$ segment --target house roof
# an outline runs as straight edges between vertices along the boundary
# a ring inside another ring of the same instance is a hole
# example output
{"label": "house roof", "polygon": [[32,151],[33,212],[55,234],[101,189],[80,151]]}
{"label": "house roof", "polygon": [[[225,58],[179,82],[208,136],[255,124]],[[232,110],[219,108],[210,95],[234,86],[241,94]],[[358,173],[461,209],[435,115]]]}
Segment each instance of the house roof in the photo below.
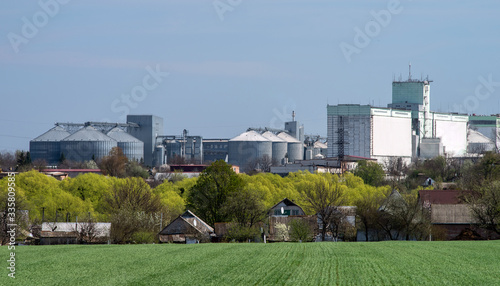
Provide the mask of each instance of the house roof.
{"label": "house roof", "polygon": [[74,231],[69,232],[65,232],[59,231],[60,232],[54,231],[43,231],[40,233],[40,237],[43,238],[77,238],[78,236],[78,232]]}
{"label": "house roof", "polygon": [[[187,210],[180,216],[184,219],[189,223],[195,227],[195,228],[200,229],[201,226],[203,226],[209,230],[210,232],[214,232],[214,229],[202,220],[189,210]],[[195,226],[193,222],[195,219],[198,222]],[[197,224],[200,223],[201,225]]]}
{"label": "house roof", "polygon": [[182,223],[190,229],[192,229],[200,233],[213,233],[214,229],[211,227],[189,210],[187,210],[182,214],[175,219],[164,228],[159,234],[161,235],[180,234],[180,229],[176,228],[175,224]]}
{"label": "house roof", "polygon": [[286,205],[284,206],[295,206],[299,208],[305,213],[301,207],[292,201],[287,198],[285,198],[279,202],[272,207],[270,208],[273,209],[279,205],[283,203],[284,204]]}
{"label": "house roof", "polygon": [[[41,233],[43,237],[64,237],[69,234],[76,233],[81,230],[81,229],[86,222],[46,222],[42,223],[41,229]],[[97,232],[97,236],[100,237],[109,236],[111,228],[111,223],[96,222],[94,225]]]}
{"label": "house roof", "polygon": [[466,193],[470,193],[470,191],[447,190],[419,190],[419,198],[422,203],[427,202],[431,204],[459,204],[463,202],[460,197]]}
{"label": "house roof", "polygon": [[403,201],[404,203],[404,200],[400,193],[395,189],[393,189],[390,195],[385,199],[381,205],[378,210],[381,211],[390,211],[389,206],[390,208],[390,205],[397,201]]}
{"label": "house roof", "polygon": [[83,172],[81,173],[88,172],[99,173],[102,171],[99,169],[43,169],[42,172],[46,173],[59,172],[63,172],[67,173],[72,172]]}

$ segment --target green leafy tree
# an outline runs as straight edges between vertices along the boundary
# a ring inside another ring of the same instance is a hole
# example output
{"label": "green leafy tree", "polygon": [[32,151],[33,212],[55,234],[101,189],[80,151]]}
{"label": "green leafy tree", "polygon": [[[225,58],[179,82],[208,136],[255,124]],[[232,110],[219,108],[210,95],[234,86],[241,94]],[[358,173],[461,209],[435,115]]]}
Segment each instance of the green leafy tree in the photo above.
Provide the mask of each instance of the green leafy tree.
{"label": "green leafy tree", "polygon": [[178,216],[183,213],[185,209],[186,203],[180,192],[172,182],[164,181],[163,183],[154,188],[153,192],[159,196],[161,200],[162,206],[163,220],[164,226],[170,222]]}
{"label": "green leafy tree", "polygon": [[149,177],[149,174],[147,170],[141,166],[138,162],[134,161],[128,161],[126,164],[125,169],[125,173],[126,177],[138,177],[146,179]]}
{"label": "green leafy tree", "polygon": [[230,241],[234,240],[240,242],[245,242],[251,240],[253,240],[259,237],[260,237],[260,229],[256,226],[251,227],[239,225],[240,224],[232,224],[228,227],[227,231],[226,240]]}
{"label": "green leafy tree", "polygon": [[264,203],[264,195],[261,191],[245,188],[244,189],[238,190],[229,195],[225,205],[224,206],[224,210],[226,214],[241,226],[248,227],[250,228],[259,222],[263,221],[267,213],[267,209]]}
{"label": "green leafy tree", "polygon": [[379,195],[375,193],[366,193],[355,202],[356,208],[356,216],[360,226],[363,230],[365,235],[365,240],[368,241],[370,240],[369,235],[370,229],[377,229],[377,222],[379,215],[378,209],[382,203],[385,197]]}
{"label": "green leafy tree", "polygon": [[23,190],[26,198],[25,205],[29,213],[31,222],[41,222],[43,213],[45,214],[45,221],[54,221],[56,218],[56,210],[59,215],[59,219],[69,213],[69,218],[73,221],[76,216],[81,216],[89,213],[93,214],[94,210],[92,204],[84,201],[61,188],[61,182],[54,178],[47,176],[36,171],[32,170],[27,172],[22,173],[16,176],[16,187]]}
{"label": "green leafy tree", "polygon": [[318,215],[318,218],[321,224],[321,237],[324,242],[326,234],[334,215],[336,214],[336,206],[342,205],[342,196],[347,187],[341,184],[338,176],[327,173],[323,174],[316,174],[314,175],[304,171],[303,176],[308,179],[300,183],[298,187],[305,205],[307,209]]}
{"label": "green leafy tree", "polygon": [[303,219],[295,218],[297,219],[292,219],[290,223],[289,230],[290,239],[293,241],[304,241],[302,242],[312,241],[313,237],[313,231],[314,231],[310,225],[307,220]]}
{"label": "green leafy tree", "polygon": [[188,207],[193,209],[198,216],[208,223],[212,225],[217,222],[226,222],[229,218],[226,212],[223,211],[223,207],[231,194],[243,188],[243,181],[232,169],[230,165],[221,160],[219,160],[213,163],[202,172],[197,181],[195,186],[190,190],[188,198]]}
{"label": "green leafy tree", "polygon": [[375,162],[363,160],[364,161],[359,161],[357,166],[354,171],[354,175],[362,178],[365,184],[368,184],[374,186],[379,186],[383,184],[385,176],[385,173],[381,165]]}
{"label": "green leafy tree", "polygon": [[12,176],[8,176],[0,180],[0,246],[9,243],[11,234],[8,232],[15,228],[16,240],[19,236],[23,236],[21,230],[27,230],[29,225],[27,214],[22,212],[27,209],[25,194],[23,190],[18,186],[16,186],[16,178]]}
{"label": "green leafy tree", "polygon": [[106,219],[105,215],[106,213],[104,207],[105,199],[111,192],[114,182],[118,179],[114,178],[111,178],[96,174],[89,173],[79,175],[75,178],[69,178],[60,182],[60,187],[67,192],[79,198],[85,202],[92,204],[94,210],[103,216],[97,218],[102,219]]}
{"label": "green leafy tree", "polygon": [[116,243],[120,243],[131,242],[134,234],[140,232],[154,232],[159,230],[154,228],[160,225],[160,213],[162,209],[161,201],[158,195],[154,193],[146,182],[140,178],[126,178],[117,180],[113,186],[112,191],[105,199],[105,208],[111,215],[111,221],[112,225],[111,232],[112,240]]}

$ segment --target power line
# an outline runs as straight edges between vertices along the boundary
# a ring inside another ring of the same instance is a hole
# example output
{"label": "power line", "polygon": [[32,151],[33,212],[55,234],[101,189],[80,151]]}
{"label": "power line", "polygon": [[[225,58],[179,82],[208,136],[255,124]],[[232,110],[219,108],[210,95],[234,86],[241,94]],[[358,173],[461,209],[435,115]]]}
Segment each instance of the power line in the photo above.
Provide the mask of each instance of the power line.
{"label": "power line", "polygon": [[30,137],[18,136],[10,135],[0,134],[1,137],[5,137],[16,138],[29,139],[33,139]]}

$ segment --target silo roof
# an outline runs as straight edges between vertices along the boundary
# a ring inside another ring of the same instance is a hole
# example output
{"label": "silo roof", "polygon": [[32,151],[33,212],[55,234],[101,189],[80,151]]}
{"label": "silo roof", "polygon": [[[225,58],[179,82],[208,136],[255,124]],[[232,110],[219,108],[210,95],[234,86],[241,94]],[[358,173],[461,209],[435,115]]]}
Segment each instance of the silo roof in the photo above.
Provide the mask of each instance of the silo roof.
{"label": "silo roof", "polygon": [[35,141],[60,141],[67,137],[71,135],[70,133],[60,126],[56,126],[54,127],[43,134],[39,136],[32,140],[32,142]]}
{"label": "silo roof", "polygon": [[267,132],[262,133],[262,136],[270,141],[275,142],[286,142],[286,141],[282,139],[273,133],[269,131],[265,131]]}
{"label": "silo roof", "polygon": [[122,129],[118,127],[115,127],[108,132],[107,135],[108,136],[114,139],[119,142],[131,142],[140,143],[143,142],[133,136],[126,132]]}
{"label": "silo roof", "polygon": [[326,143],[320,142],[321,141],[317,141],[315,142],[314,143],[314,148],[328,149],[326,148],[328,148]]}
{"label": "silo roof", "polygon": [[245,141],[264,142],[268,142],[269,140],[264,137],[257,132],[255,131],[247,131],[229,140],[230,141]]}
{"label": "silo roof", "polygon": [[98,130],[91,126],[86,126],[73,134],[64,139],[63,141],[117,141]]}
{"label": "silo roof", "polygon": [[282,139],[289,143],[300,143],[300,141],[295,138],[287,133],[286,132],[282,132],[277,135],[277,136]]}

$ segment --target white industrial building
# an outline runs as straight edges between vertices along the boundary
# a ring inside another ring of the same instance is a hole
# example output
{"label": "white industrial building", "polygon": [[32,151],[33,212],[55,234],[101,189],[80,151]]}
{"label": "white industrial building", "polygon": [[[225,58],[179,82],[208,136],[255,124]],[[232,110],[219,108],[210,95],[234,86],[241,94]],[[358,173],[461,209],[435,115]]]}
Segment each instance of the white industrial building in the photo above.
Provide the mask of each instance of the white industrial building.
{"label": "white industrial building", "polygon": [[[411,75],[407,81],[393,81],[392,86],[392,103],[388,104],[388,108],[373,107],[369,105],[343,104],[327,106],[328,157],[358,156],[376,159],[380,161],[393,157],[401,157],[409,161],[416,158],[432,158],[438,156],[459,157],[468,156],[468,144],[479,143],[489,146],[483,137],[474,136],[481,142],[472,142],[468,140],[469,128],[469,116],[464,114],[430,112],[430,80],[412,80]],[[496,116],[495,120],[491,119],[487,126],[481,126],[490,132],[493,125],[497,126]]]}

